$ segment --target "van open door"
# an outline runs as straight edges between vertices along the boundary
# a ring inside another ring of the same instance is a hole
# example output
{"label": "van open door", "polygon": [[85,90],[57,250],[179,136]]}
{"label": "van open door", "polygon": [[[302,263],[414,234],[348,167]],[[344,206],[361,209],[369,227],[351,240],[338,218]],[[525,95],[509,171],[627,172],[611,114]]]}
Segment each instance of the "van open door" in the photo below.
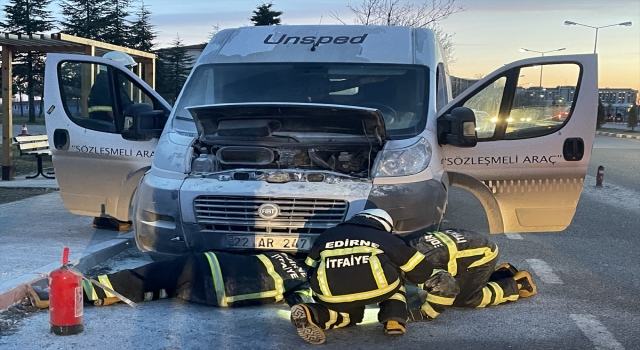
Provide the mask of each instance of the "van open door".
{"label": "van open door", "polygon": [[480,200],[486,212],[491,233],[562,231],[569,225],[575,213],[589,162],[595,136],[598,96],[597,55],[589,54],[532,58],[508,64],[479,81],[461,94],[441,110],[438,120],[438,134],[442,155],[441,161],[450,185],[460,187],[470,191]]}
{"label": "van open door", "polygon": [[52,157],[61,196],[66,207],[73,213],[81,215],[112,217],[122,221],[129,221],[129,207],[131,199],[141,177],[150,166],[155,147],[171,109],[170,105],[130,70],[112,60],[91,56],[67,54],[48,54],[46,60],[44,106],[47,132],[52,152]]}

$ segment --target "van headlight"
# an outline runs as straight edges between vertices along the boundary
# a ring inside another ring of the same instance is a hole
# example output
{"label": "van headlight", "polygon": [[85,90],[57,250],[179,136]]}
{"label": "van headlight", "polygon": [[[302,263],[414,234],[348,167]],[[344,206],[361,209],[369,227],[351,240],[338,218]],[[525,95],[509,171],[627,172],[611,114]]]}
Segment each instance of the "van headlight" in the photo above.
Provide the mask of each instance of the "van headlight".
{"label": "van headlight", "polygon": [[374,177],[389,177],[406,176],[416,174],[426,169],[430,162],[432,155],[432,147],[426,139],[421,138],[414,144],[403,149],[383,150],[374,169]]}

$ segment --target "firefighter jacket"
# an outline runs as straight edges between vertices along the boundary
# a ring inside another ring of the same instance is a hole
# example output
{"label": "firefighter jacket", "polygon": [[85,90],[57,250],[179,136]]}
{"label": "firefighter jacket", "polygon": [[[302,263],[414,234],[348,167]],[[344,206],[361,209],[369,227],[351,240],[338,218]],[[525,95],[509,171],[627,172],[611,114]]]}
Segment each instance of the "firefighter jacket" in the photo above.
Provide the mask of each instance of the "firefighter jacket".
{"label": "firefighter jacket", "polygon": [[408,245],[416,249],[423,254],[424,254],[428,261],[433,264],[434,268],[444,270],[455,276],[460,272],[465,271],[484,264],[494,259],[498,256],[498,246],[484,235],[475,232],[459,229],[453,230],[445,230],[442,232],[431,232],[414,237],[409,237],[407,240]]}
{"label": "firefighter jacket", "polygon": [[[94,83],[91,88],[88,99],[88,111],[92,119],[97,119],[112,122],[114,119],[113,110],[114,102],[112,99],[113,95],[107,71],[101,71],[96,77]],[[129,92],[123,79],[119,74],[115,85],[119,98],[119,105],[122,111],[124,110],[133,103],[129,96]]]}
{"label": "firefighter jacket", "polygon": [[289,305],[293,305],[304,300],[303,295],[310,295],[306,271],[292,256],[281,252],[269,252],[257,255],[248,256],[215,252],[208,252],[204,254],[208,265],[215,292],[208,288],[208,299],[216,297],[215,305],[221,307],[266,304],[286,300]]}
{"label": "firefighter jacket", "polygon": [[317,299],[325,304],[340,304],[347,303],[353,307],[381,302],[387,299],[402,287],[402,277],[412,283],[422,283],[429,278],[433,270],[432,266],[421,253],[405,244],[402,240],[384,230],[382,225],[370,219],[357,216],[341,224],[322,233],[315,241],[306,260],[306,264],[310,266],[309,279],[311,287]]}

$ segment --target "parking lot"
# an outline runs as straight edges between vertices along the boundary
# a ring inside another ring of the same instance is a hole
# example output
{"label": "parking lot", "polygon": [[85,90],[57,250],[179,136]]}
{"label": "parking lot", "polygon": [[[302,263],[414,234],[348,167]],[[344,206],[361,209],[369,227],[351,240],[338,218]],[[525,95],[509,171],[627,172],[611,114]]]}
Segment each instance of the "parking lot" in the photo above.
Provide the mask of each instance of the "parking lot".
{"label": "parking lot", "polygon": [[[376,308],[367,310],[365,323],[361,326],[327,332],[327,348],[348,348],[359,349],[397,347],[416,349],[429,346],[441,349],[476,349],[486,347],[502,349],[635,349],[640,345],[636,331],[640,326],[640,303],[637,299],[640,277],[635,248],[640,242],[635,232],[640,225],[640,201],[638,184],[627,179],[640,165],[632,162],[625,170],[617,161],[628,162],[640,148],[640,141],[597,137],[591,165],[604,164],[608,169],[604,188],[595,188],[593,174],[587,177],[578,210],[571,226],[565,232],[491,236],[501,248],[500,260],[531,271],[538,286],[538,295],[515,303],[477,310],[449,309],[433,322],[409,324],[407,336],[396,339],[386,338],[375,318]],[[288,308],[284,305],[230,309],[211,308],[172,299],[143,303],[135,309],[123,304],[106,307],[85,307],[84,333],[70,337],[59,337],[48,333],[48,312],[39,312],[17,321],[13,330],[0,336],[1,347],[27,349],[111,348],[132,349],[141,347],[163,349],[204,348],[214,343],[220,348],[249,347],[271,349],[313,347],[300,340],[288,320]],[[65,211],[56,192],[1,206],[2,266],[20,267],[4,270],[3,287],[9,279],[54,269],[64,246],[69,245],[75,258],[92,251],[91,247],[119,238],[116,233],[90,228],[90,218],[72,215]],[[486,232],[487,226],[481,207],[474,197],[462,190],[453,190],[445,222],[446,227],[459,227]],[[97,267],[101,273],[137,266],[150,261],[148,257],[125,247],[124,253]],[[29,241],[41,242],[37,250],[33,244],[20,244],[20,238],[31,234]]]}

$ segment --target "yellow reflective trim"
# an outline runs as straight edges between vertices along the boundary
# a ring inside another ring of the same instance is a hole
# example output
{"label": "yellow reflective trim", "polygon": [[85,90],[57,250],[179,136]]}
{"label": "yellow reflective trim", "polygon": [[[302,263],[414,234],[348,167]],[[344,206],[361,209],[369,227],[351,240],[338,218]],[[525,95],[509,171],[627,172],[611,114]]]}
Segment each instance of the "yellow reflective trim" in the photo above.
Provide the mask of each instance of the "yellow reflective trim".
{"label": "yellow reflective trim", "polygon": [[309,289],[305,289],[303,290],[299,290],[295,291],[295,293],[300,294],[307,296],[312,296],[312,291]]}
{"label": "yellow reflective trim", "polygon": [[346,327],[350,322],[350,317],[348,313],[344,313],[340,312],[342,313],[338,313],[342,316],[343,320],[340,324],[339,324],[334,328],[339,328]]}
{"label": "yellow reflective trim", "polygon": [[482,289],[483,297],[481,303],[476,307],[481,308],[483,308],[488,305],[491,299],[491,295],[493,294],[489,289],[488,287],[483,287]]}
{"label": "yellow reflective trim", "polygon": [[149,301],[153,300],[153,292],[145,292],[144,295],[144,300],[142,301]]}
{"label": "yellow reflective trim", "polygon": [[214,287],[216,292],[216,299],[217,297],[218,306],[223,307],[227,307],[226,295],[223,277],[221,272],[220,265],[217,258],[215,254],[211,252],[204,253],[207,258],[210,266],[210,267],[214,283]]}
{"label": "yellow reflective trim", "polygon": [[337,322],[338,314],[337,312],[329,309],[329,316],[330,316],[329,320],[325,323],[325,327],[324,328],[325,330],[331,328],[329,327]]}
{"label": "yellow reflective trim", "polygon": [[502,289],[497,283],[493,282],[488,282],[488,286],[489,284],[493,289],[495,294],[495,298],[493,304],[491,305],[497,305],[506,301],[504,298],[504,294]]}
{"label": "yellow reflective trim", "polygon": [[91,106],[93,107],[89,107],[88,110],[89,113],[94,112],[98,112],[102,111],[107,112],[112,112],[112,107],[110,106]]}
{"label": "yellow reflective trim", "polygon": [[[447,270],[441,269],[433,269],[433,271],[431,275],[431,277],[437,274],[437,273],[444,272],[448,272]],[[422,285],[421,283],[419,286]]]}
{"label": "yellow reflective trim", "polygon": [[430,294],[428,294],[426,300],[433,303],[441,305],[452,305],[455,299],[456,298],[450,298],[437,296]]}
{"label": "yellow reflective trim", "polygon": [[328,285],[328,282],[326,278],[326,269],[325,260],[321,260],[319,266],[317,270],[317,279],[321,293],[326,296],[328,297],[332,295]]}
{"label": "yellow reflective trim", "polygon": [[400,267],[400,269],[406,272],[409,272],[413,270],[425,257],[422,253],[418,252],[416,252],[408,262]]}
{"label": "yellow reflective trim", "polygon": [[276,295],[276,301],[279,301],[283,299],[284,289],[284,282],[281,276],[276,272],[273,264],[269,258],[262,254],[256,256],[260,259],[267,269],[268,274],[274,279],[276,291],[277,291],[278,295]]}
{"label": "yellow reflective trim", "polygon": [[490,253],[490,248],[486,247],[482,247],[484,248],[477,248],[469,249],[458,251],[457,256],[458,258],[474,256],[479,255],[485,255],[488,250]]}
{"label": "yellow reflective trim", "polygon": [[98,299],[98,297],[92,283],[83,279],[82,282],[85,293],[89,298],[90,301],[94,301]]}
{"label": "yellow reflective trim", "polygon": [[380,262],[376,255],[372,255],[369,259],[369,263],[375,280],[379,289],[385,288],[388,284],[384,271]]}
{"label": "yellow reflective trim", "polygon": [[270,291],[254,293],[232,296],[228,296],[225,298],[228,303],[231,303],[239,301],[253,299],[268,298],[275,297],[279,302],[278,296],[282,296],[281,295],[277,290],[274,290]]}
{"label": "yellow reflective trim", "polygon": [[339,249],[335,249],[325,250],[320,253],[321,258],[325,259],[323,258],[345,255],[360,254],[364,254],[369,253],[374,255],[377,254],[381,254],[385,253],[380,249],[371,247],[363,246],[358,247],[345,248]]}
{"label": "yellow reflective trim", "polygon": [[[111,289],[114,290],[114,289],[111,284],[107,275],[99,275],[97,278],[99,282]],[[103,289],[104,294],[105,292],[106,297],[115,297],[115,295],[106,290]]]}
{"label": "yellow reflective trim", "polygon": [[163,299],[168,297],[168,295],[165,289],[161,289],[159,293],[159,299]]}
{"label": "yellow reflective trim", "polygon": [[385,288],[371,291],[338,296],[316,295],[323,301],[329,303],[336,303],[351,302],[355,301],[371,299],[383,295],[392,291],[399,285],[400,281],[399,279],[394,282],[390,284]]}
{"label": "yellow reflective trim", "polygon": [[514,301],[518,300],[519,296],[518,294],[514,294],[516,295],[512,295],[505,298],[505,301]]}
{"label": "yellow reflective trim", "polygon": [[394,293],[389,299],[397,300],[402,302],[406,304],[406,299],[404,295],[399,293]]}
{"label": "yellow reflective trim", "polygon": [[484,248],[488,250],[489,251],[485,252],[485,256],[477,261],[469,265],[469,268],[479,266],[488,262],[492,260],[498,256],[498,247],[496,247],[495,251],[491,252],[490,248]]}
{"label": "yellow reflective trim", "polygon": [[305,264],[311,267],[316,267],[318,263],[319,262],[313,259],[308,256],[307,257],[305,260]]}
{"label": "yellow reflective trim", "polygon": [[457,264],[456,260],[458,251],[456,243],[448,236],[446,234],[439,232],[433,232],[433,234],[443,242],[446,246],[448,250],[449,256],[449,260],[447,268],[448,271],[452,276],[456,276],[457,272]]}
{"label": "yellow reflective trim", "polygon": [[406,292],[406,289],[404,285],[402,285],[399,289],[400,291],[405,292]]}
{"label": "yellow reflective trim", "polygon": [[427,302],[426,302],[422,304],[421,309],[422,310],[426,313],[426,315],[432,318],[436,318],[439,314],[438,312],[433,309],[431,305]]}

